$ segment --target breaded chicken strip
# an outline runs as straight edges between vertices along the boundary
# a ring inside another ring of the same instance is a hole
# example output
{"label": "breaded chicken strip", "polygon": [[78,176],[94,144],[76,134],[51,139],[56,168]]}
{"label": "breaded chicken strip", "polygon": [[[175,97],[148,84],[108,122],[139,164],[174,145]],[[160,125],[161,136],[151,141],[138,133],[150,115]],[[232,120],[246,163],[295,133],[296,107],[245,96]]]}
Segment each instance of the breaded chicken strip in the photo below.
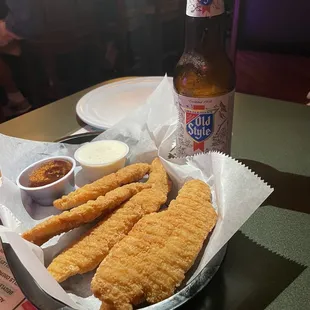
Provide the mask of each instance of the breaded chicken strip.
{"label": "breaded chicken strip", "polygon": [[201,249],[204,241],[216,223],[217,215],[210,202],[210,190],[208,185],[198,179],[186,183],[180,191],[176,200],[172,202],[167,210],[159,213],[153,213],[142,218],[134,227],[127,236],[114,247],[100,265],[92,281],[91,287],[95,296],[104,302],[101,309],[127,310],[144,301],[155,303],[163,300],[171,296],[184,279],[186,273],[193,264]]}
{"label": "breaded chicken strip", "polygon": [[73,209],[51,217],[37,225],[33,228],[23,233],[22,237],[27,240],[37,245],[41,245],[53,237],[62,233],[67,232],[82,225],[93,221],[103,215],[111,211],[142,190],[152,186],[148,184],[138,183],[132,183],[115,189],[103,196],[101,196],[94,201],[88,201],[87,203]]}
{"label": "breaded chicken strip", "polygon": [[170,189],[169,184],[168,176],[159,159],[155,159],[151,165],[150,182],[153,187],[149,189],[145,189],[126,202],[118,209],[104,219],[80,239],[53,260],[48,269],[48,270],[59,283],[76,274],[82,274],[95,269],[108,254],[112,247],[125,237],[135,224],[146,214],[158,211],[161,206],[166,202],[168,193]]}
{"label": "breaded chicken strip", "polygon": [[147,184],[151,184],[154,188],[162,192],[166,195],[170,192],[171,188],[171,182],[166,172],[164,167],[161,162],[159,158],[155,158],[152,163],[151,165],[149,177]]}
{"label": "breaded chicken strip", "polygon": [[80,188],[75,191],[68,194],[68,195],[54,201],[54,206],[58,209],[63,210],[67,210],[76,207],[89,201],[90,200],[96,200],[99,196],[103,196],[110,191],[129,183],[136,182],[143,178],[149,171],[150,165],[143,163],[139,163],[124,167],[117,172],[106,176],[90,184],[88,184]]}

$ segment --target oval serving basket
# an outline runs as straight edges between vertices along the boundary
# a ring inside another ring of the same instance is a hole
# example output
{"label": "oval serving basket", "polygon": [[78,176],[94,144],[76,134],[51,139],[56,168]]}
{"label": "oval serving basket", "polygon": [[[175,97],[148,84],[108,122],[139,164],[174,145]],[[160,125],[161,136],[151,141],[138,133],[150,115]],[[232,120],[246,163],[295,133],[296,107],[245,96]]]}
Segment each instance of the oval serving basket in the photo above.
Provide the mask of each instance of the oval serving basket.
{"label": "oval serving basket", "polygon": [[[194,270],[197,262],[187,274],[187,278],[173,296],[153,305],[144,305],[138,309],[151,310],[171,310],[179,307],[192,298],[208,284],[214,276],[222,264],[226,251],[227,246],[224,246],[213,258],[208,265],[203,268],[200,273],[189,282],[188,281],[192,270]],[[33,285],[31,290],[28,289],[31,282],[30,275],[26,276],[27,272],[21,264],[15,254],[11,251],[10,259],[8,259],[11,270],[19,286],[27,299],[35,305],[40,305],[39,309],[45,310],[49,309],[54,310],[58,309],[69,310],[73,309],[64,305],[63,306],[57,301],[41,290],[37,285]],[[80,144],[92,141],[96,137],[101,133],[99,131],[94,133],[81,134],[60,139],[57,142],[72,144]],[[14,260],[13,257],[15,257],[15,263],[13,264]],[[204,247],[207,243],[206,240]]]}

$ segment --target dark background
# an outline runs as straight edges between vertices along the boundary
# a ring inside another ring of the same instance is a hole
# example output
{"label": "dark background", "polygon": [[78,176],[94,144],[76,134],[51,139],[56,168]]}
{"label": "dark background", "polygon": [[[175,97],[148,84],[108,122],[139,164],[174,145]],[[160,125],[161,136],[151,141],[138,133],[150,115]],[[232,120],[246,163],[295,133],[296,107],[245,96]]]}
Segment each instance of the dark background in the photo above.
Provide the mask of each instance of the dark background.
{"label": "dark background", "polygon": [[[173,74],[174,68],[184,48],[185,0],[110,0],[100,1],[85,1],[85,9],[82,16],[77,22],[77,28],[71,33],[61,29],[55,37],[46,36],[42,42],[27,40],[20,41],[22,53],[20,57],[1,55],[11,67],[16,83],[35,108],[39,107],[90,86],[108,79],[129,75],[134,76]],[[235,0],[226,0],[226,40],[227,50],[235,66],[237,81],[237,91],[307,104],[306,96],[310,89],[310,20],[308,16],[310,9],[310,0]],[[6,9],[2,6],[0,18],[5,15]],[[0,101],[5,102],[5,95],[2,91]],[[66,15],[65,11],[54,17],[61,20],[61,14]]]}

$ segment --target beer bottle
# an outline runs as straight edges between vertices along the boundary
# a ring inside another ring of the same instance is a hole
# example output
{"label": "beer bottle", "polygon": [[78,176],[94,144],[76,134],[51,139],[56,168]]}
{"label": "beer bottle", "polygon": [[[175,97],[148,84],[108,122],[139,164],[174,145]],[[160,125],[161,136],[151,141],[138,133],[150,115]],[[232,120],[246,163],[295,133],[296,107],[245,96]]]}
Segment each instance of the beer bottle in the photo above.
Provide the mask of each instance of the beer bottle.
{"label": "beer bottle", "polygon": [[186,156],[213,150],[230,153],[231,142],[235,78],[233,67],[225,51],[223,24],[224,12],[224,0],[187,0],[185,50],[177,65],[174,80],[175,99],[179,115],[176,144],[176,156]]}

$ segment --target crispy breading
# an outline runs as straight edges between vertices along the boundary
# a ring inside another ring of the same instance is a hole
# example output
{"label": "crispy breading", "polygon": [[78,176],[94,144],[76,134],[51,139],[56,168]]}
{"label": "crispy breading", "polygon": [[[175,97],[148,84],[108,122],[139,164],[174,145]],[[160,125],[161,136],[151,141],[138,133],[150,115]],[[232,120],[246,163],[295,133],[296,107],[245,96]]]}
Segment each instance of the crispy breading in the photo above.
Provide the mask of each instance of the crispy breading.
{"label": "crispy breading", "polygon": [[40,245],[47,241],[51,238],[64,232],[67,232],[82,225],[93,221],[103,215],[111,211],[142,190],[150,187],[152,185],[140,183],[132,183],[115,189],[109,192],[104,196],[100,196],[94,201],[90,201],[80,206],[55,216],[53,216],[35,226],[35,227],[23,233],[22,237],[27,240],[35,244]]}
{"label": "crispy breading", "polygon": [[153,185],[153,188],[155,188],[161,191],[165,194],[167,195],[168,193],[171,189],[171,182],[166,172],[164,167],[161,162],[159,158],[155,158],[152,162],[150,170],[150,174],[147,183]]}
{"label": "crispy breading", "polygon": [[113,310],[116,309],[112,306],[114,305],[105,304],[107,303],[102,302],[101,306],[99,310]]}
{"label": "crispy breading", "polygon": [[106,176],[90,184],[88,184],[65,196],[61,198],[54,201],[54,206],[58,209],[63,210],[67,210],[76,207],[89,201],[90,200],[96,200],[99,196],[103,196],[110,191],[129,183],[136,182],[143,178],[149,171],[150,165],[143,163],[139,163],[130,165],[123,168],[116,172]]}
{"label": "crispy breading", "polygon": [[[150,176],[152,188],[143,190],[134,196],[120,207],[105,218],[79,240],[72,245],[52,261],[48,270],[59,283],[76,274],[82,274],[95,269],[108,254],[112,247],[125,237],[135,224],[146,214],[158,211],[161,206],[166,202],[169,189],[168,181],[168,177],[159,160],[152,162]],[[166,184],[164,187],[160,183]]]}
{"label": "crispy breading", "polygon": [[92,281],[91,286],[94,295],[103,302],[102,309],[128,310],[145,300],[150,303],[155,303],[171,296],[184,279],[186,273],[193,264],[201,249],[204,241],[216,223],[217,217],[216,213],[210,202],[210,190],[208,185],[198,180],[193,180],[186,183],[179,193],[178,197],[172,202],[167,210],[159,213],[154,213],[144,216],[133,228],[110,252],[100,265]]}

